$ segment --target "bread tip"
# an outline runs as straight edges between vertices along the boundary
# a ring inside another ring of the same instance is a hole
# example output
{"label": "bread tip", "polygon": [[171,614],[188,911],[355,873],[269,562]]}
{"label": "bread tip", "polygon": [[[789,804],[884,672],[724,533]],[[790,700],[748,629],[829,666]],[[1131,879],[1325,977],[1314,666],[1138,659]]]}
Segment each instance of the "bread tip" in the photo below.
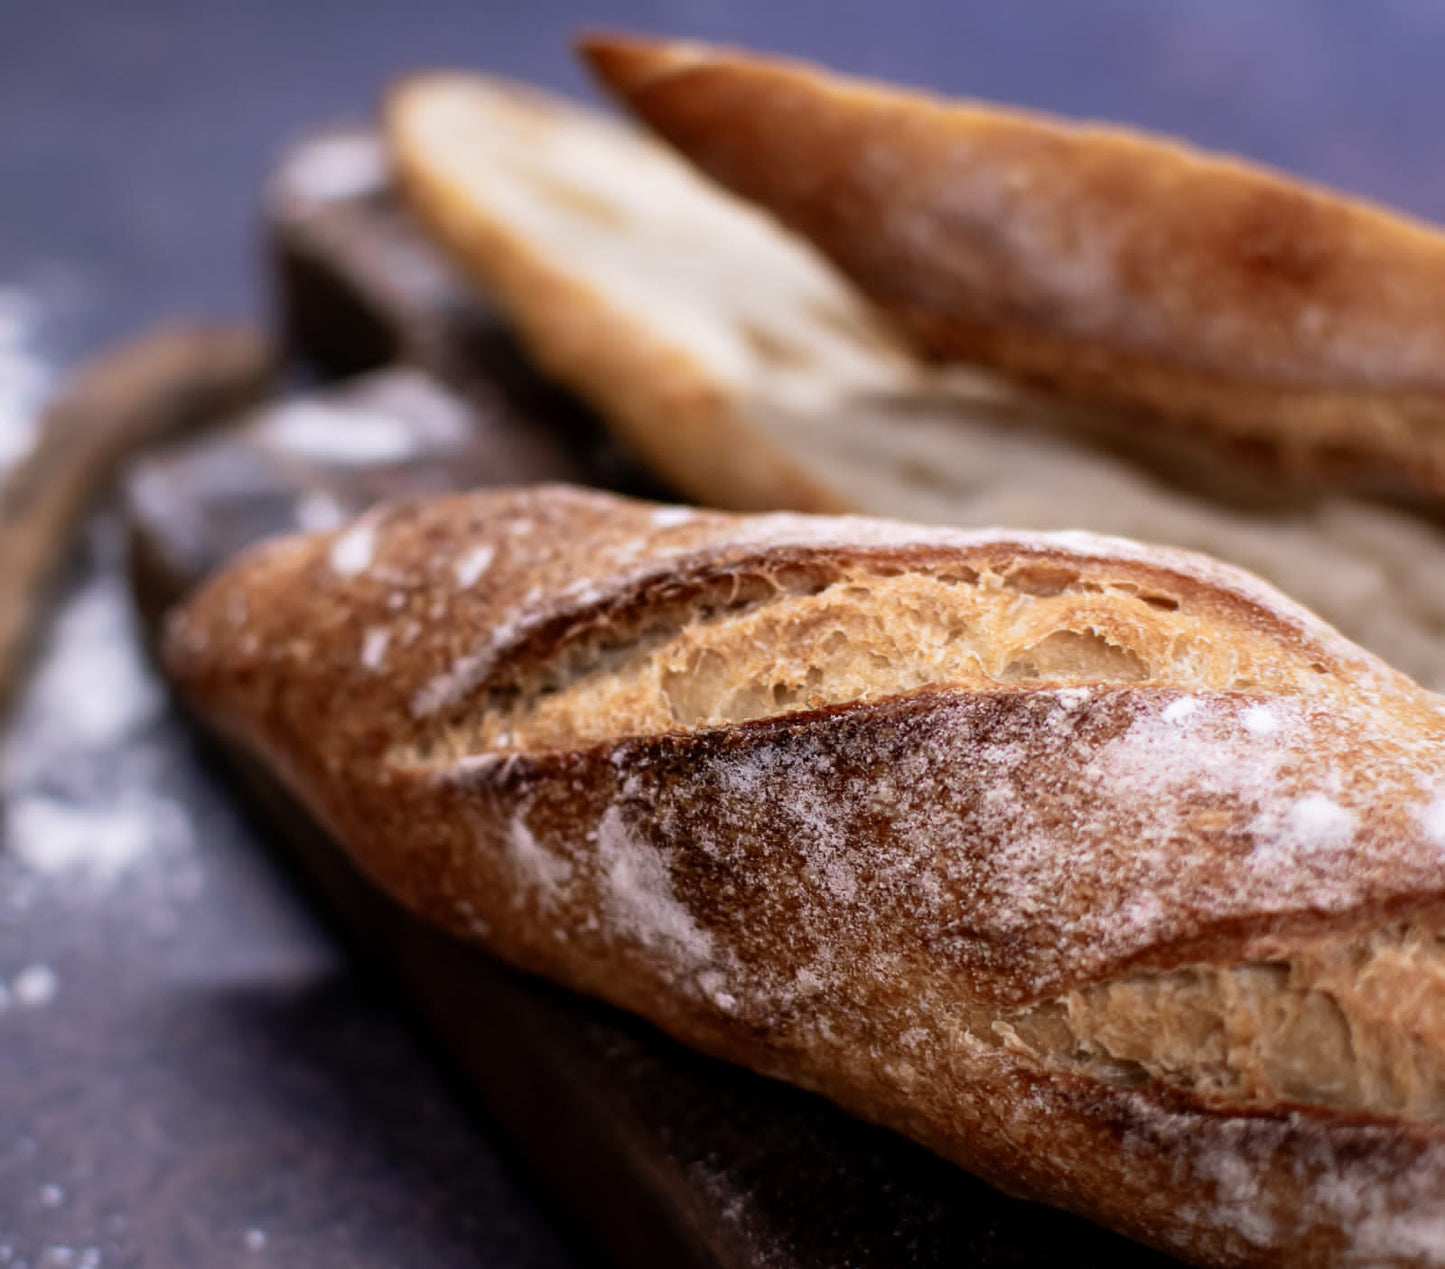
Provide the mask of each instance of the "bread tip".
{"label": "bread tip", "polygon": [[575,51],[599,81],[622,98],[635,94],[653,80],[672,73],[688,65],[708,60],[713,54],[707,45],[687,41],[598,32],[581,34],[574,42]]}

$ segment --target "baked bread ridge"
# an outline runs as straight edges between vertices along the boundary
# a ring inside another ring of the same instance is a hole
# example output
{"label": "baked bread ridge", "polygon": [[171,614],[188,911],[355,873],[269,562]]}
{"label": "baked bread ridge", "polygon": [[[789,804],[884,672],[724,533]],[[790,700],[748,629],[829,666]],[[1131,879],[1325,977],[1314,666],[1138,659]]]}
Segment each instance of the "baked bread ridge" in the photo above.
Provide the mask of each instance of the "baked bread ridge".
{"label": "baked bread ridge", "polygon": [[[1123,425],[1023,391],[983,371],[925,368],[809,250],[639,133],[577,105],[483,76],[436,73],[407,80],[388,100],[389,142],[413,206],[461,263],[496,295],[540,364],[581,393],[648,464],[693,500],[718,507],[860,512],[941,523],[1079,527],[1206,551],[1269,577],[1363,644],[1434,689],[1445,688],[1445,555],[1437,527],[1397,510],[1338,498],[1243,506],[1218,502],[1198,451],[1169,462],[1172,484],[1117,451],[1134,449]],[[1220,454],[1221,482],[1234,492],[1244,477],[1238,457]]]}
{"label": "baked bread ridge", "polygon": [[[823,1092],[855,1112],[903,1131],[1001,1185],[1070,1208],[1203,1263],[1433,1263],[1445,1252],[1445,1151],[1436,1018],[1445,810],[1436,775],[1445,723],[1441,703],[1254,579],[1198,557],[1085,535],[966,533],[860,520],[690,512],[559,487],[461,496],[383,508],[337,534],[267,544],[212,581],[173,620],[165,657],[181,692],[212,724],[267,760],[382,886],[423,914],[521,966],[636,1011],[691,1045]],[[894,650],[878,596],[909,598],[919,664],[944,664],[967,630],[943,640],[925,602],[974,622],[979,667],[966,688],[939,681],[859,701],[827,699],[843,657],[777,714],[625,734],[647,712],[638,671],[694,641],[727,653],[767,690],[781,673],[749,636],[773,612],[801,630],[823,618],[870,652]],[[1073,1002],[1100,988],[1150,998],[1154,1031],[1169,1032],[1192,1007],[1169,974],[1226,974],[1214,1003],[1245,1057],[1276,1064],[1253,1089],[1200,1082],[1108,1039]],[[1306,1070],[1333,1033],[1327,1025],[1271,1035],[1246,1000],[1248,983],[1276,1015],[1321,981],[1309,965],[1343,957],[1362,972],[1395,963],[1394,1012],[1343,993],[1329,1007],[1401,1069],[1424,1060],[1424,1101],[1329,1083],[1341,1072]],[[470,748],[492,711],[567,698],[585,726],[588,690],[606,679],[618,732],[575,745],[532,745],[501,734]],[[1050,661],[1040,650],[1059,631],[1083,637]],[[1149,657],[1145,675],[1106,649]],[[1076,1043],[1052,1039],[1076,1018]]]}
{"label": "baked bread ridge", "polygon": [[600,78],[639,116],[724,187],[757,202],[816,245],[928,353],[978,362],[1075,397],[1207,434],[1266,447],[1289,469],[1423,496],[1437,504],[1445,482],[1445,236],[1431,226],[1249,163],[1139,133],[888,87],[791,62],[696,44],[603,37],[582,42],[582,52]]}

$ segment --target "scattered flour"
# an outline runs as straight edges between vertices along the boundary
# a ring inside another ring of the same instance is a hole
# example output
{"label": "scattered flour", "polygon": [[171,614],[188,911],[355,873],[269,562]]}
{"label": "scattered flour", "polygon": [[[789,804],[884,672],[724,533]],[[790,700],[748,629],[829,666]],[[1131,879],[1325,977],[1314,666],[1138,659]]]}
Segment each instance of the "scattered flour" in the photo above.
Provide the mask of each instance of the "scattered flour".
{"label": "scattered flour", "polygon": [[603,900],[618,931],[653,949],[668,953],[694,965],[708,960],[712,953],[711,941],[676,897],[663,859],[650,845],[639,840],[625,822],[620,806],[611,805],[598,822],[596,848],[605,881]]}
{"label": "scattered flour", "polygon": [[347,518],[346,511],[331,493],[317,489],[309,489],[300,495],[296,503],[295,512],[297,525],[305,532],[323,532],[338,528]]}
{"label": "scattered flour", "polygon": [[288,163],[280,175],[297,196],[318,202],[343,201],[381,190],[388,180],[388,164],[385,150],[375,135],[363,132],[339,132],[334,135],[312,140],[304,149],[304,159]]}
{"label": "scattered flour", "polygon": [[1438,847],[1445,848],[1445,795],[1437,795],[1421,810],[1418,817],[1422,830],[1430,841]]}
{"label": "scattered flour", "polygon": [[364,516],[334,541],[328,558],[334,572],[343,577],[357,577],[372,565],[376,544],[376,517]]}
{"label": "scattered flour", "polygon": [[655,527],[662,528],[674,527],[688,523],[696,518],[696,512],[691,508],[680,506],[665,506],[651,512],[651,522]]}
{"label": "scattered flour", "polygon": [[1279,731],[1280,721],[1275,712],[1267,706],[1255,705],[1246,710],[1241,719],[1243,727],[1251,736],[1261,739],[1272,737]]}
{"label": "scattered flour", "polygon": [[1195,1157],[1202,1172],[1215,1182],[1214,1202],[1220,1208],[1228,1225],[1248,1241],[1261,1246],[1266,1245],[1275,1237],[1275,1226],[1262,1200],[1257,1171],[1247,1160],[1227,1150],[1198,1152]]}
{"label": "scattered flour", "polygon": [[321,400],[303,398],[281,405],[268,417],[260,433],[269,447],[287,454],[337,466],[366,466],[400,462],[412,456],[418,443],[407,421],[379,411],[367,411],[354,406],[344,407]]}
{"label": "scattered flour", "polygon": [[1287,813],[1287,828],[1303,850],[1338,849],[1349,844],[1356,825],[1355,814],[1323,794],[1311,793],[1295,802]]}
{"label": "scattered flour", "polygon": [[53,366],[35,349],[42,316],[40,301],[34,293],[17,285],[0,285],[0,470],[14,462],[28,449],[33,439],[37,417],[53,382]]}
{"label": "scattered flour", "polygon": [[41,964],[32,964],[19,971],[11,981],[10,994],[16,1004],[24,1008],[38,1008],[50,1004],[55,998],[59,989],[59,978],[49,966]]}
{"label": "scattered flour", "polygon": [[143,788],[121,788],[102,815],[95,808],[42,792],[25,793],[13,799],[7,807],[7,838],[15,857],[34,873],[49,877],[74,876],[100,886],[108,886],[145,859],[158,840],[191,842],[191,829],[188,817],[180,806]]}
{"label": "scattered flour", "polygon": [[140,653],[123,581],[110,572],[91,576],[65,606],[49,633],[41,657],[18,699],[0,756],[0,900],[18,910],[37,900],[87,905],[123,885],[132,901],[147,901],[132,911],[143,921],[158,926],[171,921],[176,905],[200,884],[190,810],[170,792],[173,758],[154,739],[166,707],[162,690]]}
{"label": "scattered flour", "polygon": [[467,552],[455,563],[454,570],[457,583],[463,589],[470,589],[489,568],[495,556],[495,547],[484,544]]}
{"label": "scattered flour", "polygon": [[551,898],[559,887],[566,883],[571,873],[571,867],[566,859],[548,852],[537,840],[522,816],[518,814],[511,822],[509,832],[510,858],[520,884],[514,901],[520,904],[528,893],[534,894],[544,902]]}
{"label": "scattered flour", "polygon": [[102,1253],[98,1247],[80,1248],[64,1245],[52,1245],[45,1248],[36,1263],[37,1269],[100,1269],[102,1262]]}
{"label": "scattered flour", "polygon": [[1445,1216],[1436,1206],[1436,1210],[1407,1213],[1376,1211],[1360,1221],[1355,1228],[1352,1249],[1355,1263],[1363,1266],[1382,1263],[1403,1263],[1438,1264],[1445,1260]]}
{"label": "scattered flour", "polygon": [[63,1203],[65,1195],[63,1190],[59,1185],[52,1183],[46,1183],[39,1187],[38,1195],[41,1206],[52,1209],[57,1208]]}
{"label": "scattered flour", "polygon": [[1163,712],[1161,716],[1166,723],[1178,724],[1183,722],[1196,712],[1198,706],[1196,701],[1187,697],[1182,697],[1170,704]]}
{"label": "scattered flour", "polygon": [[386,627],[374,627],[367,630],[363,638],[361,653],[361,662],[367,670],[378,671],[383,667],[391,635]]}
{"label": "scattered flour", "polygon": [[268,1240],[264,1230],[253,1227],[246,1231],[242,1241],[247,1251],[258,1252],[266,1248]]}

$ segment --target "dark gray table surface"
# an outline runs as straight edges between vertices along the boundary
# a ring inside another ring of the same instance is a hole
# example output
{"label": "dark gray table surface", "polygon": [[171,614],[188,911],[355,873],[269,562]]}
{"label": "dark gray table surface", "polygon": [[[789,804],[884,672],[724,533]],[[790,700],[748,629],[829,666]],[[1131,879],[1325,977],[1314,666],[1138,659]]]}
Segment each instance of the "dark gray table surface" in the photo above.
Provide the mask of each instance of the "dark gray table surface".
{"label": "dark gray table surface", "polygon": [[[70,597],[4,750],[0,786],[6,813],[0,852],[0,1266],[558,1266],[584,1263],[587,1253],[483,1124],[469,1117],[377,985],[349,963],[250,824],[211,782],[134,647],[112,526],[102,517],[77,568]],[[1444,220],[1445,165],[1438,163],[1445,9],[1434,0],[1055,0],[1026,4],[917,0],[878,5],[709,0],[490,1],[341,0],[0,0],[0,459],[22,441],[28,411],[63,364],[100,343],[166,317],[264,312],[253,219],[258,181],[279,145],[317,121],[364,117],[389,76],[413,66],[471,64],[583,92],[565,45],[571,31],[604,25],[722,38],[811,56],[856,71],[1077,114],[1135,122],[1243,153]]]}

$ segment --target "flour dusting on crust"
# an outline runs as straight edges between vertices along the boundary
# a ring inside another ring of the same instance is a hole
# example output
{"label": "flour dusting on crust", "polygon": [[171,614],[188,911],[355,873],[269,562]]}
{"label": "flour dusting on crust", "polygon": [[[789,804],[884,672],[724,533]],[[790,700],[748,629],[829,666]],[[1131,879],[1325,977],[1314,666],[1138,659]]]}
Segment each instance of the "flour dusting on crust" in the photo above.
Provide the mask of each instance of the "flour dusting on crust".
{"label": "flour dusting on crust", "polygon": [[[1445,909],[1445,707],[1255,579],[1196,557],[1090,536],[948,531],[844,519],[694,513],[686,519],[605,495],[550,489],[395,505],[366,522],[366,566],[336,570],[334,556],[357,530],[262,550],[193,600],[170,637],[171,670],[222,726],[269,757],[375,877],[415,908],[519,965],[643,1014],[686,1041],[820,1090],[979,1171],[1089,1209],[1125,1231],[1210,1262],[1246,1263],[1308,1239],[1340,1263],[1441,1258],[1445,1150],[1440,1121],[1279,1092],[1255,1100],[1120,1063],[1099,1074],[1024,1024],[1093,989],[1129,988],[1140,1011],[1163,979],[1280,984],[1312,955],[1344,953],[1407,927],[1435,961],[1397,955],[1386,970],[1429,996]],[[893,694],[779,702],[771,668],[758,671],[763,713],[673,716],[652,728],[531,744],[522,733],[531,714],[596,675],[626,715],[629,658],[706,624],[750,637],[760,617],[787,621],[838,586],[861,586],[860,639],[875,639],[870,581],[927,578],[944,616],[968,613],[968,630],[908,617],[930,637],[1004,646],[988,676],[915,682]],[[393,630],[382,675],[356,655],[370,629]],[[470,586],[458,586],[458,567],[483,547],[491,554]],[[1010,672],[1017,631],[1034,659]],[[479,743],[478,715],[501,720]]]}

